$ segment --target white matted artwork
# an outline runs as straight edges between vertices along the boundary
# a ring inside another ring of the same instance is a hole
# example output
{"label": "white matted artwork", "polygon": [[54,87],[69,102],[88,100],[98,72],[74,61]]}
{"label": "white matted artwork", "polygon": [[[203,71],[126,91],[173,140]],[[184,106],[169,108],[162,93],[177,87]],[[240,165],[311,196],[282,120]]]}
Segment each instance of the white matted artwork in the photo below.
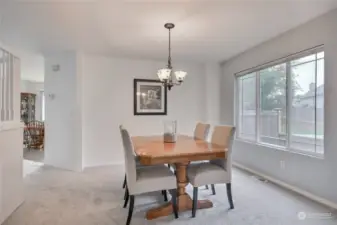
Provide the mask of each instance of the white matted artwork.
{"label": "white matted artwork", "polygon": [[167,115],[167,90],[162,84],[159,80],[139,79],[134,79],[134,115]]}

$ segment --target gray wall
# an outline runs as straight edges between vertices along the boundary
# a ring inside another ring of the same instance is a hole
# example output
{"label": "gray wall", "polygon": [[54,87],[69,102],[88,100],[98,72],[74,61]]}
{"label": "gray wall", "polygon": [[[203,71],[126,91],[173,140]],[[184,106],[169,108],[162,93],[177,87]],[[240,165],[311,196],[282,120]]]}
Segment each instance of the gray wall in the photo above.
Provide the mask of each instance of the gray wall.
{"label": "gray wall", "polygon": [[[256,47],[222,64],[221,99],[221,122],[226,124],[235,123],[234,103],[235,101],[235,82],[234,73],[289,55],[321,44],[325,44],[325,155],[324,159],[320,159],[316,158],[248,143],[240,141],[235,141],[234,148],[234,160],[239,163],[252,169],[273,177],[324,198],[337,203],[337,140],[336,136],[337,132],[337,106],[336,102],[337,96],[337,11],[335,10],[327,14],[271,40]],[[285,161],[285,168],[281,170],[280,163],[281,159]]]}

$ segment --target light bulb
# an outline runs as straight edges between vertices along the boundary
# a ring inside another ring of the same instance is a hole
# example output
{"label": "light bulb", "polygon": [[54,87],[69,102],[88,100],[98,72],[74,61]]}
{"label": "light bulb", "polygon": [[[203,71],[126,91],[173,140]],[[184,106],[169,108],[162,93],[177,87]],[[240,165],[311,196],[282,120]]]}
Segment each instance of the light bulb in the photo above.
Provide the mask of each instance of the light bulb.
{"label": "light bulb", "polygon": [[171,73],[171,69],[165,68],[166,69],[162,69],[158,70],[157,74],[159,79],[161,80],[159,81],[165,81],[169,79]]}
{"label": "light bulb", "polygon": [[186,76],[187,74],[187,72],[181,71],[177,71],[175,72],[175,76],[177,80],[177,81],[182,82]]}

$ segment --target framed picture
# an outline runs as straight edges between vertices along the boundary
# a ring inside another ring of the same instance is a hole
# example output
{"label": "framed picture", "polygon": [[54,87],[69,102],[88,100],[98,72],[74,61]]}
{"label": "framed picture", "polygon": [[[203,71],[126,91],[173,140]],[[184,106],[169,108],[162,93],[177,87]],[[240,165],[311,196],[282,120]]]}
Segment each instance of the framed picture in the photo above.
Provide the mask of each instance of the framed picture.
{"label": "framed picture", "polygon": [[159,80],[139,79],[134,79],[134,115],[167,115],[167,90],[162,84]]}

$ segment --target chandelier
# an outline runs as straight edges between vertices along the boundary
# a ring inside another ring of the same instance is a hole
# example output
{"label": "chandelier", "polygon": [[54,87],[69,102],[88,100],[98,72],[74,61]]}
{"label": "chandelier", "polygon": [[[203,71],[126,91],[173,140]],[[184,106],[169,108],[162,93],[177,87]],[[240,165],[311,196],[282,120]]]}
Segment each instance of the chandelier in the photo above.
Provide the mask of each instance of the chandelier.
{"label": "chandelier", "polygon": [[[172,23],[166,23],[164,26],[165,28],[169,30],[169,43],[168,48],[169,52],[168,59],[168,63],[167,67],[162,69],[158,70],[157,74],[160,80],[163,84],[166,88],[167,87],[169,91],[175,85],[180,85],[183,81],[185,77],[187,74],[187,72],[181,71],[173,71],[173,69],[171,59],[171,29],[172,29],[176,26]],[[175,77],[174,79],[173,75],[174,73]]]}

